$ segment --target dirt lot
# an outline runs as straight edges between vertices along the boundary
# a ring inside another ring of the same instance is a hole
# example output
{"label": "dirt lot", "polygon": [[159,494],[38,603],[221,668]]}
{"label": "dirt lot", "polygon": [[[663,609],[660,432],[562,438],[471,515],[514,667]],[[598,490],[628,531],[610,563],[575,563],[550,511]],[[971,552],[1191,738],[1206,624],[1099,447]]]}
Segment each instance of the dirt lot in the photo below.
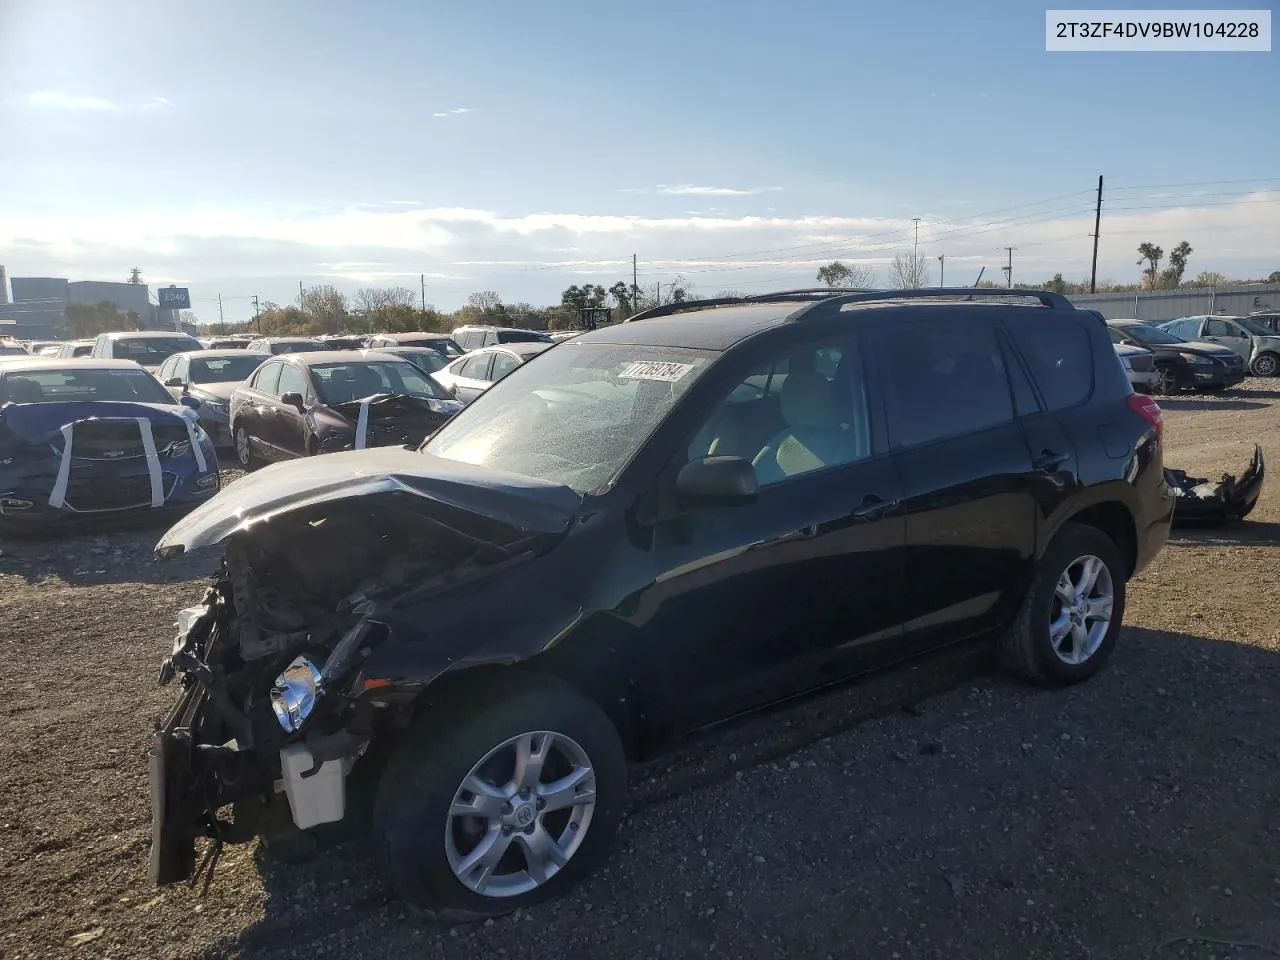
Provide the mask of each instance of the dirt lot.
{"label": "dirt lot", "polygon": [[[1141,958],[1278,956],[1280,952],[1280,628],[1274,614],[1280,538],[1280,480],[1273,479],[1252,519],[1231,529],[1176,538],[1131,588],[1127,627],[1108,670],[1081,688],[1047,694],[995,674],[983,649],[963,649],[729,729],[637,773],[636,798],[606,871],[559,902],[472,928],[442,931],[411,922],[376,877],[358,840],[305,867],[264,864],[252,845],[228,850],[206,899],[186,887],[157,892],[144,881],[150,830],[145,758],[151,723],[173,696],[155,687],[155,668],[169,646],[172,611],[196,600],[209,559],[160,565],[149,557],[158,530],[0,546],[0,957],[628,957]],[[1231,394],[1167,402],[1170,464],[1208,473],[1243,466],[1256,438],[1280,465],[1280,393],[1274,382],[1250,381]]]}

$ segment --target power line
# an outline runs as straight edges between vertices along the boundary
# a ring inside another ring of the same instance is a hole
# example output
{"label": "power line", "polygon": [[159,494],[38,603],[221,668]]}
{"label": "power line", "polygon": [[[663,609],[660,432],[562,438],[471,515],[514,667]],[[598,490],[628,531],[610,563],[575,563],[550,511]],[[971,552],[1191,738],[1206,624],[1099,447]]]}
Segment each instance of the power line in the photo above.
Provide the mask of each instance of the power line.
{"label": "power line", "polygon": [[1168,189],[1195,186],[1202,186],[1226,184],[1272,182],[1280,181],[1280,177],[1269,177],[1203,181],[1168,184],[1146,184],[1113,186],[1109,189],[1116,191],[1125,191],[1143,189]]}

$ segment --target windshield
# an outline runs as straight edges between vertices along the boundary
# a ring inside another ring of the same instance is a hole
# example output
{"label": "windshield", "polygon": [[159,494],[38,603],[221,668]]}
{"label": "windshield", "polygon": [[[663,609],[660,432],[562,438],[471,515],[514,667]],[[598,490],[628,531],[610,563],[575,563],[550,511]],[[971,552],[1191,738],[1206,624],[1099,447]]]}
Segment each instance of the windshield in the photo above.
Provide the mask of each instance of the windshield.
{"label": "windshield", "polygon": [[428,373],[434,373],[442,369],[449,363],[449,359],[442,353],[436,350],[427,348],[392,348],[386,351],[402,357]]}
{"label": "windshield", "polygon": [[398,345],[406,347],[424,347],[438,351],[448,356],[461,356],[464,352],[460,346],[451,339],[438,337],[425,337],[423,338],[408,338],[399,340]]}
{"label": "windshield", "polygon": [[114,342],[112,356],[116,359],[129,359],[143,365],[158,365],[173,354],[202,349],[200,343],[193,338],[183,337],[158,337],[152,338],[136,337],[121,338]]}
{"label": "windshield", "polygon": [[330,406],[354,401],[380,394],[390,394],[435,399],[452,399],[422,371],[407,361],[379,361],[338,363],[311,365],[311,370],[320,400]]}
{"label": "windshield", "polygon": [[581,493],[593,492],[608,483],[625,466],[716,355],[697,349],[570,342],[523,364],[476,399],[463,413],[445,425],[422,449],[435,455],[566,485]]}
{"label": "windshield", "polygon": [[1164,330],[1145,324],[1124,325],[1119,328],[1125,337],[1146,344],[1167,345],[1185,343],[1186,341]]}
{"label": "windshield", "polygon": [[275,342],[270,349],[276,354],[283,354],[299,352],[305,352],[322,351],[330,349],[328,345],[321,341],[293,342]]}
{"label": "windshield", "polygon": [[0,402],[30,403],[76,401],[139,402],[172,406],[175,400],[149,373],[140,369],[28,369],[0,377]]}
{"label": "windshield", "polygon": [[239,356],[207,358],[190,358],[189,379],[192,383],[205,383],[243,381],[265,360],[265,356],[247,353]]}

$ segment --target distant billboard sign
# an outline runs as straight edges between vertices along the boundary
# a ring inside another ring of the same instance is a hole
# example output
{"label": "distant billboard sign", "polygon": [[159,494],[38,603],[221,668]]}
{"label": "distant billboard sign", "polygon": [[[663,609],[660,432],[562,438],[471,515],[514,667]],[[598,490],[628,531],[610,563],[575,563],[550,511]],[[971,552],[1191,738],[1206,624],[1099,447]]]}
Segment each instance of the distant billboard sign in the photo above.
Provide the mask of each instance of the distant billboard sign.
{"label": "distant billboard sign", "polygon": [[171,287],[161,288],[157,291],[159,306],[164,309],[179,310],[190,309],[190,297],[188,288]]}

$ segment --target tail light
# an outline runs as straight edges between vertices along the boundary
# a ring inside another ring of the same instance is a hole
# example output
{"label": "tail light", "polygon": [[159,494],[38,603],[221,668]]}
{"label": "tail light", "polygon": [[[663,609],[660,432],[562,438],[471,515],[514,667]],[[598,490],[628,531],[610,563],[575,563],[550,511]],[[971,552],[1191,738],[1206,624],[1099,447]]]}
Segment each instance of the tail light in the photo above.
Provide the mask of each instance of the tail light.
{"label": "tail light", "polygon": [[1149,396],[1135,393],[1127,396],[1127,405],[1134,411],[1154,427],[1158,436],[1162,435],[1164,419],[1163,412],[1157,402]]}

